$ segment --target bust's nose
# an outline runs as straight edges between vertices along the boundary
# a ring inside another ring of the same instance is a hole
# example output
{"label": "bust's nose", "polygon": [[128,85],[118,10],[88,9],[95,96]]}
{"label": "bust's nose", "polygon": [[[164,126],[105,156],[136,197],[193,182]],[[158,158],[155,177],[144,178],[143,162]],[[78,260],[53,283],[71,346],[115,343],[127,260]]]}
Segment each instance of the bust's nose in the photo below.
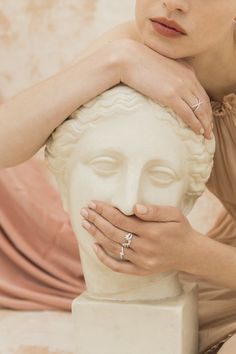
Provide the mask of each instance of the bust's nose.
{"label": "bust's nose", "polygon": [[122,179],[117,186],[117,187],[114,192],[112,199],[112,205],[120,210],[123,214],[128,215],[132,215],[134,214],[133,209],[135,204],[141,202],[140,197],[140,176],[134,172],[130,171],[125,177],[124,175]]}

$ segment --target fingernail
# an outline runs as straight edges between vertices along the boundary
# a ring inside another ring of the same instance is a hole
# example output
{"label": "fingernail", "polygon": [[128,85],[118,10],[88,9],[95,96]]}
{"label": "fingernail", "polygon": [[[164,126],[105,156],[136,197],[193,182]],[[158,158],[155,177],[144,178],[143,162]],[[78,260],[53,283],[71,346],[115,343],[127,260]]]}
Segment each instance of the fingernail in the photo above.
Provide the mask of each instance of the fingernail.
{"label": "fingernail", "polygon": [[91,226],[91,224],[85,220],[83,220],[81,224],[82,224],[82,225],[85,229],[89,230]]}
{"label": "fingernail", "polygon": [[89,214],[88,215],[88,211],[84,208],[82,208],[80,212],[80,215],[86,218],[87,218]]}
{"label": "fingernail", "polygon": [[201,128],[199,132],[201,132],[199,133],[203,135],[205,132],[204,128]]}
{"label": "fingernail", "polygon": [[91,200],[88,204],[88,207],[95,210],[96,208],[96,204],[92,201]]}
{"label": "fingernail", "polygon": [[148,212],[148,208],[147,207],[143,205],[137,204],[136,207],[136,209],[139,214],[146,214]]}

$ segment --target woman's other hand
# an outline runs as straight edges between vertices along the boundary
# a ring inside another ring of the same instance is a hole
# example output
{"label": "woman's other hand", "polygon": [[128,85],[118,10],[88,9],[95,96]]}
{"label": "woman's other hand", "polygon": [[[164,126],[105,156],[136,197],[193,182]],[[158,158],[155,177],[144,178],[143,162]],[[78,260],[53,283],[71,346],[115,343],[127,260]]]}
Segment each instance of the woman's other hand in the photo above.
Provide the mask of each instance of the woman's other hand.
{"label": "woman's other hand", "polygon": [[[121,62],[121,82],[132,87],[143,94],[152,98],[165,106],[169,107],[179,115],[187,125],[193,129],[198,134],[203,134],[206,138],[210,139],[212,130],[212,113],[210,101],[206,92],[199,82],[192,68],[182,60],[175,60],[164,57],[143,44],[130,39],[122,39],[112,42],[117,51],[121,51],[121,56],[125,57]],[[196,105],[201,102],[200,106],[196,110]]]}

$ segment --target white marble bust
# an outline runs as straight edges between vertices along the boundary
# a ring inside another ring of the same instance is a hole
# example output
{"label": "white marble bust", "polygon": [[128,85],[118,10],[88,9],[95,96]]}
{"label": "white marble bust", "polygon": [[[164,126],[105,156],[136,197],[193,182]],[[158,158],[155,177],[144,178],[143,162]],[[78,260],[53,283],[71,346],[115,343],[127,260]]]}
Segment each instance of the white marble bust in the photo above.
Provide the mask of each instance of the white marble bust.
{"label": "white marble bust", "polygon": [[127,215],[131,215],[135,203],[155,204],[176,206],[186,215],[192,208],[196,200],[203,192],[212,168],[215,144],[213,140],[206,140],[202,135],[197,135],[189,128],[173,112],[126,86],[120,85],[110,90],[105,92],[73,113],[63,124],[54,131],[47,143],[46,150],[46,159],[49,167],[57,181],[65,209],[70,215],[73,228],[78,240],[83,268],[87,287],[87,295],[96,299],[138,301],[150,301],[181,295],[182,289],[175,271],[141,277],[116,273],[103,265],[97,258],[92,248],[94,240],[81,226],[80,209],[86,206],[90,200],[102,200],[114,206]]}

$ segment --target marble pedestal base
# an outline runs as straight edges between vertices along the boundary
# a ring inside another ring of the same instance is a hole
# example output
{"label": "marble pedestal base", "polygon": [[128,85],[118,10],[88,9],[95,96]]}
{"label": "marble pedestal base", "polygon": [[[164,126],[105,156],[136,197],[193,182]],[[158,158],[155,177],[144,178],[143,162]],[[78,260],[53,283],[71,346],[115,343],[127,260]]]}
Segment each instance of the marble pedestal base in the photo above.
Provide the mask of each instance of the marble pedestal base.
{"label": "marble pedestal base", "polygon": [[99,301],[86,297],[86,293],[75,299],[72,305],[73,320],[75,326],[76,354],[198,354],[198,330],[197,309],[196,288],[194,284],[185,289],[182,295],[173,299],[163,300],[155,302],[142,303]]}

